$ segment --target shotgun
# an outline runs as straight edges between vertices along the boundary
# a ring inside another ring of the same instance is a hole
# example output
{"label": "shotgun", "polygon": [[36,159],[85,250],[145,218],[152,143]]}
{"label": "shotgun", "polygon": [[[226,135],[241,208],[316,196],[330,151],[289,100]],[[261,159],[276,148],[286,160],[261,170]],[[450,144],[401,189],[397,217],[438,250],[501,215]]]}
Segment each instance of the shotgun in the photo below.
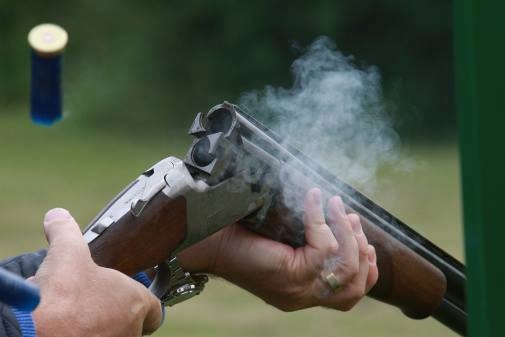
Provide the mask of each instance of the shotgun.
{"label": "shotgun", "polygon": [[166,304],[172,305],[201,292],[206,281],[206,276],[186,273],[178,267],[175,254],[226,226],[237,222],[260,234],[295,247],[303,246],[305,242],[302,212],[293,207],[293,199],[303,195],[310,187],[320,187],[325,198],[335,195],[341,196],[347,210],[359,214],[366,237],[376,248],[380,279],[367,296],[397,307],[410,318],[419,319],[431,316],[461,335],[466,335],[465,280],[465,266],[352,187],[335,177],[289,144],[285,144],[278,136],[235,105],[225,102],[210,109],[206,114],[198,113],[189,131],[194,139],[184,159],[169,157],[160,161],[143,173],[129,185],[98,214],[83,232],[96,264],[115,269],[129,275],[155,267],[157,272],[150,290]]}

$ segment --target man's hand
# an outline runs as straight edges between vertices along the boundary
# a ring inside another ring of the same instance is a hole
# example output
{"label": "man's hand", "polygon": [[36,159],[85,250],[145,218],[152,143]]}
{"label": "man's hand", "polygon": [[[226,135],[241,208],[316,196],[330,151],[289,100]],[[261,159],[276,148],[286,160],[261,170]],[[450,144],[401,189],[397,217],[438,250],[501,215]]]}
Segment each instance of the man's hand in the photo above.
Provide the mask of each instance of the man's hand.
{"label": "man's hand", "polygon": [[44,228],[49,247],[47,256],[32,280],[41,288],[41,302],[33,314],[38,337],[79,336],[130,337],[153,333],[160,325],[162,320],[161,302],[141,284],[116,270],[99,267],[92,261],[89,249],[83,238],[79,227],[71,215],[65,209],[53,209],[46,214],[44,221]]}
{"label": "man's hand", "polygon": [[[258,296],[267,302],[284,311],[291,311],[314,306],[324,306],[344,311],[350,310],[371,288],[376,282],[378,278],[375,249],[368,242],[362,230],[359,217],[355,214],[346,214],[342,200],[335,196],[328,201],[327,209],[328,219],[325,220],[320,189],[312,189],[306,195],[304,220],[307,246],[295,249],[287,245],[262,237],[238,225],[225,228],[211,237],[183,251],[178,258],[183,268],[189,271],[203,271],[218,275],[236,284]],[[324,277],[332,272],[341,288],[334,291]]]}

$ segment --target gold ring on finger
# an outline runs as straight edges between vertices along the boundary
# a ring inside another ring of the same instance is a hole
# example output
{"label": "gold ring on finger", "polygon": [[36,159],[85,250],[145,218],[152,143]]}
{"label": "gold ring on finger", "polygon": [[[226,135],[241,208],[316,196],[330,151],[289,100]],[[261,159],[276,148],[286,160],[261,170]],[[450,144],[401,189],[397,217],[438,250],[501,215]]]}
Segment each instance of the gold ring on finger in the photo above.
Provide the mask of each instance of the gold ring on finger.
{"label": "gold ring on finger", "polygon": [[328,273],[322,273],[323,280],[325,281],[332,290],[334,292],[338,291],[342,286],[338,280],[337,276],[332,272]]}

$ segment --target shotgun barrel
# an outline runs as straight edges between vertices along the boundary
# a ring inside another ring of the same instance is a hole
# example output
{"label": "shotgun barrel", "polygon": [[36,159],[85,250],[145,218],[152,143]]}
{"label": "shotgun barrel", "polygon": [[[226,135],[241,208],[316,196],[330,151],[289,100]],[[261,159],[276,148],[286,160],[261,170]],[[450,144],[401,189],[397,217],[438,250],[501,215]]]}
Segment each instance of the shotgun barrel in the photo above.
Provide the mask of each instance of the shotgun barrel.
{"label": "shotgun barrel", "polygon": [[[466,335],[466,325],[467,315],[466,311],[465,288],[466,278],[464,265],[440,248],[351,186],[340,180],[292,146],[286,144],[273,132],[238,107],[234,106],[242,126],[249,130],[249,137],[253,138],[255,145],[272,156],[298,169],[312,181],[318,181],[320,186],[330,194],[339,194],[348,208],[358,213],[365,220],[390,235],[392,239],[397,240],[424,259],[430,264],[439,270],[444,276],[446,284],[443,296],[438,303],[429,314],[434,318],[454,331],[461,335]],[[291,244],[297,246],[303,238],[302,233],[298,232],[298,237],[289,236],[285,237],[278,237],[279,230],[269,231],[268,226],[261,227],[254,225],[249,228],[255,229],[266,235]],[[382,244],[374,240],[374,236],[370,226],[364,226],[364,230],[373,245]],[[379,255],[378,262],[381,279],[387,267]],[[379,296],[377,289],[371,289],[371,297]],[[423,318],[412,314],[406,313],[410,318]],[[280,233],[291,233],[287,230]],[[382,252],[379,247],[378,254]]]}

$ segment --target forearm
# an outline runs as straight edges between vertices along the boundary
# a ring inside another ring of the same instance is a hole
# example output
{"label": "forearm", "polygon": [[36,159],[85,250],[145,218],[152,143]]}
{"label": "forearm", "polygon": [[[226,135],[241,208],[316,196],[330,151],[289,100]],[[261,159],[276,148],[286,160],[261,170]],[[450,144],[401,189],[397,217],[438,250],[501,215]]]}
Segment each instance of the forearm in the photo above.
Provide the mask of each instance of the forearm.
{"label": "forearm", "polygon": [[214,234],[208,238],[193,245],[187,248],[178,254],[177,257],[179,264],[185,271],[193,273],[203,273],[216,274],[216,259],[220,251],[220,247],[223,235],[223,230]]}

